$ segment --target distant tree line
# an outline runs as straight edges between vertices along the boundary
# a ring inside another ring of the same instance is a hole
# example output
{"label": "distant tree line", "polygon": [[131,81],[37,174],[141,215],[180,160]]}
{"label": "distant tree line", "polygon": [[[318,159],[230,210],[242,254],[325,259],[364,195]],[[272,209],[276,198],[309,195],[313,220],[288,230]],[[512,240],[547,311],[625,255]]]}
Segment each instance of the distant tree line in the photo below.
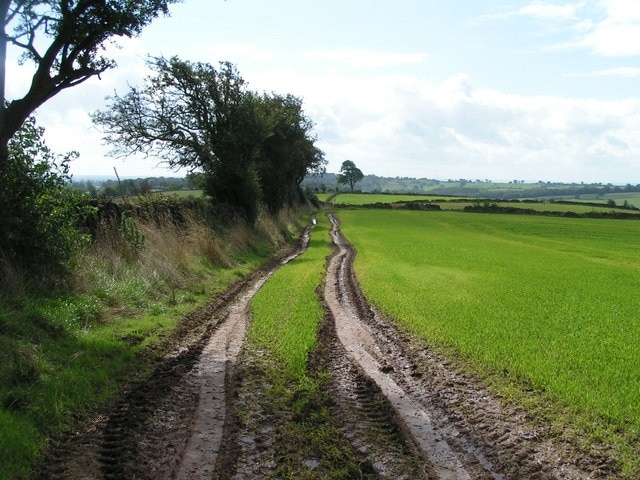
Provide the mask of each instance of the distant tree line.
{"label": "distant tree line", "polygon": [[[630,184],[620,185],[597,183],[573,183],[547,182],[541,181],[530,183],[515,180],[506,183],[494,182],[488,179],[482,180],[451,179],[443,180],[424,178],[402,177],[387,177],[372,175],[365,175],[357,182],[356,191],[371,193],[406,194],[431,194],[501,199],[536,198],[548,198],[572,196],[578,198],[582,195],[591,195],[602,196],[617,193],[625,193],[640,192],[640,184],[634,185]],[[309,175],[302,181],[302,186],[318,193],[349,191],[349,186],[339,182],[340,174],[329,173],[322,175]]]}
{"label": "distant tree line", "polygon": [[130,178],[119,180],[110,179],[102,180],[95,180],[90,179],[78,180],[74,178],[71,184],[72,188],[86,193],[92,198],[102,198],[106,197],[113,198],[121,197],[144,196],[158,192],[181,191],[196,189],[200,188],[199,177],[192,175],[188,175],[185,177],[158,177]]}

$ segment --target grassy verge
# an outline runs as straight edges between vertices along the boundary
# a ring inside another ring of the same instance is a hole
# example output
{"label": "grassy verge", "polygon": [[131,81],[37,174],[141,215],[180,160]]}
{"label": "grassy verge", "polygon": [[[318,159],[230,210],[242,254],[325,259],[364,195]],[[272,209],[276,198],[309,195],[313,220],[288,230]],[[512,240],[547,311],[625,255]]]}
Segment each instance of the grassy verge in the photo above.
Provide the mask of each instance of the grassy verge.
{"label": "grassy verge", "polygon": [[316,336],[323,314],[317,295],[317,290],[322,283],[330,248],[328,233],[329,225],[328,219],[323,216],[313,230],[309,248],[304,254],[279,269],[252,299],[252,322],[248,336],[248,347],[263,354],[251,356],[260,359],[260,367],[264,372],[266,388],[263,409],[279,413],[279,427],[276,433],[276,464],[273,474],[275,478],[314,479],[319,478],[349,478],[359,470],[350,448],[330,418],[327,408],[329,400],[323,390],[323,385],[327,378],[327,372],[308,371],[307,365],[310,353],[316,344]]}
{"label": "grassy verge", "polygon": [[640,406],[637,401],[640,390],[640,369],[635,348],[640,337],[640,299],[632,293],[637,289],[640,260],[637,248],[640,226],[637,222],[583,219],[539,218],[441,212],[371,211],[340,211],[343,231],[358,250],[355,268],[366,295],[407,329],[425,341],[455,351],[477,372],[494,372],[492,379],[512,396],[518,397],[517,389],[532,390],[554,405],[554,419],[590,438],[595,443],[612,443],[624,474],[635,479],[640,471]]}
{"label": "grassy verge", "polygon": [[0,295],[0,453],[0,480],[25,477],[51,437],[66,431],[101,404],[118,393],[128,381],[143,378],[150,373],[154,357],[163,353],[157,346],[175,330],[182,316],[208,301],[215,295],[268,259],[297,229],[294,213],[276,220],[265,218],[255,229],[239,226],[217,234],[195,221],[178,227],[167,220],[146,224],[129,219],[126,225],[103,225],[91,249],[77,259],[70,283],[55,291],[35,292],[23,288],[21,293]]}

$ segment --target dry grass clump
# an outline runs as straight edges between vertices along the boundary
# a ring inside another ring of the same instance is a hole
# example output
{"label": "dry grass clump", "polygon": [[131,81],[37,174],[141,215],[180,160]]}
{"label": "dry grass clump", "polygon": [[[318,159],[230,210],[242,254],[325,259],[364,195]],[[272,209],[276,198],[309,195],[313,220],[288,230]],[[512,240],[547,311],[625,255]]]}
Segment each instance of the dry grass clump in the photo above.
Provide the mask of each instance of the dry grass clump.
{"label": "dry grass clump", "polygon": [[[96,231],[93,244],[78,258],[77,267],[74,271],[75,285],[81,290],[103,290],[105,297],[131,296],[125,292],[131,288],[144,290],[140,294],[156,298],[169,293],[174,299],[176,290],[187,289],[201,283],[216,267],[227,268],[233,265],[219,237],[210,229],[191,217],[176,224],[168,214],[162,214],[153,219],[141,220],[123,216],[122,220],[110,219],[102,220]],[[115,297],[112,303],[121,303]]]}

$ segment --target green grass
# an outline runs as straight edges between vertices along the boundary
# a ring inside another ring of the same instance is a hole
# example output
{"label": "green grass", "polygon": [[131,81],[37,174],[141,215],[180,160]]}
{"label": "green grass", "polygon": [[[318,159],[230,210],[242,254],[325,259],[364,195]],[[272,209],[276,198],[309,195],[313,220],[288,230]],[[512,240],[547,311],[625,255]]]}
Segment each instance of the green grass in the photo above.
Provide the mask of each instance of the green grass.
{"label": "green grass", "polygon": [[435,195],[386,194],[361,193],[340,193],[332,201],[333,204],[348,205],[358,206],[367,204],[382,203],[408,202],[413,201],[432,201],[432,202],[457,198],[455,197],[447,197]]}
{"label": "green grass", "polygon": [[618,193],[594,194],[587,194],[564,196],[557,196],[553,198],[575,201],[594,202],[599,202],[606,204],[608,200],[614,200],[618,206],[624,205],[625,200],[629,204],[640,208],[640,192],[616,192]]}
{"label": "green grass", "polygon": [[[359,206],[378,203],[390,204],[395,203],[422,201],[438,204],[442,210],[462,210],[466,207],[493,201],[477,200],[468,198],[448,196],[426,195],[381,194],[361,193],[342,193],[333,198],[331,202],[336,205],[346,205]],[[555,212],[573,212],[579,214],[594,212],[602,212],[607,213],[613,211],[628,213],[640,213],[635,211],[607,206],[604,202],[602,206],[578,205],[570,204],[539,202],[500,201],[496,204],[501,207],[512,207],[531,210]],[[622,202],[617,202],[620,207]]]}
{"label": "green grass", "polygon": [[149,357],[141,354],[147,346],[154,344],[173,331],[181,316],[206,300],[206,295],[179,295],[175,302],[156,300],[135,314],[135,305],[148,301],[148,291],[138,290],[139,297],[128,287],[129,298],[120,307],[129,312],[125,318],[116,318],[97,296],[87,295],[76,297],[57,295],[46,298],[23,297],[17,302],[0,302],[0,434],[0,479],[17,478],[27,474],[49,437],[70,428],[74,420],[117,393],[123,384],[133,379],[133,374],[144,376],[150,367]]}
{"label": "green grass", "polygon": [[316,196],[320,202],[326,202],[329,197],[333,195],[333,193],[317,193]]}
{"label": "green grass", "polygon": [[[356,478],[360,473],[354,454],[330,416],[328,406],[332,403],[323,384],[328,380],[327,372],[308,368],[309,356],[316,344],[318,329],[324,315],[317,294],[325,276],[326,258],[330,252],[328,219],[322,215],[312,231],[310,245],[306,252],[278,270],[255,295],[251,302],[252,320],[248,335],[248,347],[253,362],[257,364],[251,371],[261,370],[265,386],[261,404],[251,406],[262,415],[270,411],[275,427],[275,455],[274,478],[330,479]],[[303,463],[306,458],[318,462],[313,468]]]}
{"label": "green grass", "polygon": [[317,327],[324,314],[317,298],[316,290],[323,279],[325,267],[325,259],[329,251],[327,218],[321,217],[313,230],[308,250],[303,254],[279,269],[257,293],[254,297],[251,304],[253,319],[248,338],[255,343],[271,351],[285,370],[286,374],[297,378],[305,375],[308,352],[315,346]]}
{"label": "green grass", "polygon": [[[600,213],[617,212],[627,213],[640,215],[640,211],[611,207],[604,204],[601,206],[583,205],[556,203],[536,202],[500,201],[495,203],[500,207],[513,207],[525,210],[545,211],[562,213],[563,212],[573,212],[578,214],[582,214],[594,212]],[[433,203],[438,203],[442,210],[462,210],[467,206],[483,205],[485,201],[436,201]],[[489,200],[489,204],[494,203]]]}
{"label": "green grass", "polygon": [[340,211],[344,233],[357,249],[356,272],[368,297],[405,327],[429,343],[453,349],[479,368],[508,373],[508,377],[531,386],[559,405],[599,418],[634,438],[640,435],[640,366],[636,348],[640,340],[640,298],[637,294],[640,283],[639,222],[626,221],[435,212],[381,211]]}

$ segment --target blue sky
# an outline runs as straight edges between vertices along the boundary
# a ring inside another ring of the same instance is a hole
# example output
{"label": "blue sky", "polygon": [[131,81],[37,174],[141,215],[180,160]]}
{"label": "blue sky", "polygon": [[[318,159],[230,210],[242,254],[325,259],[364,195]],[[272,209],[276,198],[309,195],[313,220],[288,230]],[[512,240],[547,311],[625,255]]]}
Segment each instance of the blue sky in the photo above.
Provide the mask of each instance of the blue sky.
{"label": "blue sky", "polygon": [[[468,0],[326,0],[322,2],[306,0],[186,0],[172,7],[170,17],[157,20],[139,38],[126,42],[114,54],[120,66],[54,98],[36,114],[47,131],[47,141],[55,151],[79,150],[81,156],[71,168],[76,175],[112,174],[114,165],[122,176],[168,176],[173,172],[156,166],[161,159],[114,159],[107,156],[108,149],[89,120],[88,113],[107,106],[104,96],[142,82],[145,55],[177,55],[186,60],[210,62],[232,61],[252,90],[294,94],[303,98],[305,111],[314,122],[319,145],[329,162],[328,171],[337,172],[343,160],[352,159],[365,174],[460,179],[640,183],[640,2],[631,0],[528,1]],[[16,93],[25,74],[16,67],[9,70]]]}

